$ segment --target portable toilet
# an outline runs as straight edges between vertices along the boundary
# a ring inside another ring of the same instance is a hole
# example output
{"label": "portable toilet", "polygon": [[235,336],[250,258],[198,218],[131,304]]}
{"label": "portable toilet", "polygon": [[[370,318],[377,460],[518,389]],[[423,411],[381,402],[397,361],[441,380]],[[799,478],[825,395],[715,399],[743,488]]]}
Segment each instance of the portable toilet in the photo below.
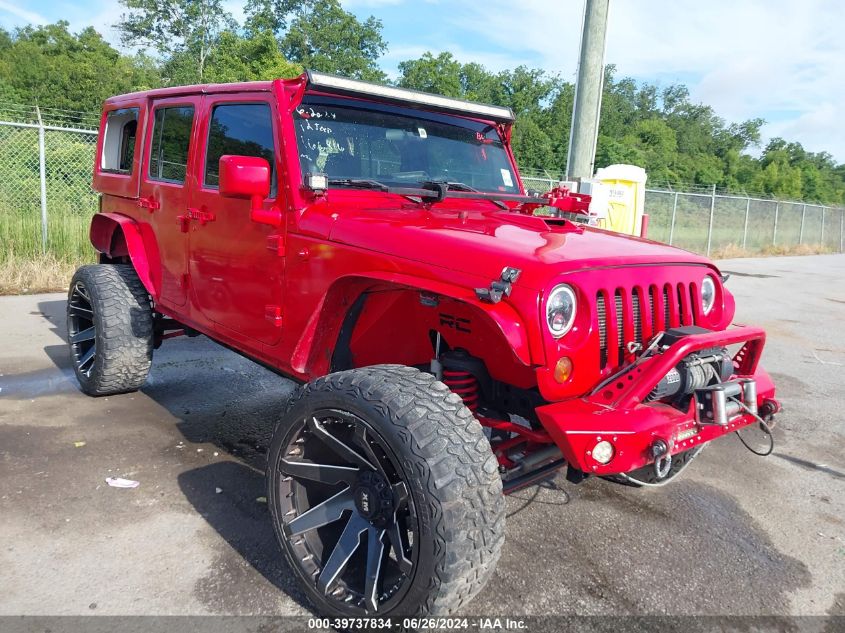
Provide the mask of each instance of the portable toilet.
{"label": "portable toilet", "polygon": [[614,164],[597,170],[594,178],[603,184],[607,197],[607,215],[598,222],[600,227],[617,232],[640,236],[646,236],[648,217],[644,216],[645,188],[647,177],[645,169],[634,165]]}

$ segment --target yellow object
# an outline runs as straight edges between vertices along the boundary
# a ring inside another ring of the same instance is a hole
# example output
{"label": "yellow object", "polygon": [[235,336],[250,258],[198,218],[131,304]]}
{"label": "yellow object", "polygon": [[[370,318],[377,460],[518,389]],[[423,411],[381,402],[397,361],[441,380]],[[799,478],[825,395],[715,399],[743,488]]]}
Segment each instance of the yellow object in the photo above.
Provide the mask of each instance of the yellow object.
{"label": "yellow object", "polygon": [[85,441],[76,441],[72,444],[74,444],[74,447],[79,448],[83,447],[87,444],[86,443]]}
{"label": "yellow object", "polygon": [[572,361],[568,357],[564,357],[560,358],[555,366],[554,375],[555,380],[559,383],[563,383],[567,381],[571,375],[573,367]]}
{"label": "yellow object", "polygon": [[606,215],[598,220],[598,226],[610,230],[637,236],[641,236],[644,208],[645,190],[647,175],[643,168],[632,165],[618,164],[598,169],[593,179],[600,181],[606,190],[608,201]]}

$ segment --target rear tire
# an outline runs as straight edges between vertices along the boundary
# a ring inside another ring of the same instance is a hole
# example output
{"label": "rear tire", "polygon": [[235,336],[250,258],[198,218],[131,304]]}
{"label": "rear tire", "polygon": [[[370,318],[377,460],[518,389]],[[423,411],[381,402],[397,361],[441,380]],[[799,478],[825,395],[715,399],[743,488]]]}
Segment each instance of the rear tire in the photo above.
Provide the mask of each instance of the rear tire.
{"label": "rear tire", "polygon": [[76,271],[69,288],[67,310],[69,353],[82,391],[88,395],[101,396],[136,391],[145,383],[151,365],[153,346],[153,317],[149,296],[131,265],[98,264],[83,266]]}
{"label": "rear tire", "polygon": [[376,617],[450,614],[464,605],[481,589],[493,573],[504,539],[505,505],[497,463],[481,427],[461,399],[436,378],[411,367],[384,364],[330,374],[300,388],[275,430],[268,457],[268,499],[275,531],[287,560],[320,613],[343,617]]}

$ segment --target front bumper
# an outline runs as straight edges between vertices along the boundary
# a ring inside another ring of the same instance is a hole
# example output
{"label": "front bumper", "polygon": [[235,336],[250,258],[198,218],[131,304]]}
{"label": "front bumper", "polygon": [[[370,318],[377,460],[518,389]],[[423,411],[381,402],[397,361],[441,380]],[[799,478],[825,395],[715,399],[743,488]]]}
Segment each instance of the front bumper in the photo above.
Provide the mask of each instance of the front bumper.
{"label": "front bumper", "polygon": [[[741,348],[734,356],[735,378],[752,378],[756,381],[758,409],[774,413],[781,408],[775,397],[775,388],[768,374],[758,366],[765,340],[765,332],[759,328],[739,327],[724,331],[691,335],[680,340],[663,352],[627,369],[612,381],[585,397],[541,406],[536,411],[540,421],[560,449],[568,463],[587,473],[602,475],[626,473],[654,462],[652,448],[659,439],[666,443],[669,455],[684,452],[756,422],[756,417],[744,412],[735,415],[724,425],[702,422],[698,419],[695,397],[691,401],[688,410],[682,411],[668,404],[658,402],[646,403],[646,398],[659,380],[688,355],[703,349],[741,344]],[[601,441],[610,441],[614,449],[613,458],[605,465],[592,458],[592,449]]]}

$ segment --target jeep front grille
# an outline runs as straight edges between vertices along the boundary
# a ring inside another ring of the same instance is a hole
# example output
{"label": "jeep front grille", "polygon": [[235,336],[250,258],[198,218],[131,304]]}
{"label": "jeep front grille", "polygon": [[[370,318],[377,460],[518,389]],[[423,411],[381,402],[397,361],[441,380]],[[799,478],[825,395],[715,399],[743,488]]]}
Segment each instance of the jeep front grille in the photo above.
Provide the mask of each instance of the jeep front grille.
{"label": "jeep front grille", "polygon": [[[693,284],[677,283],[645,287],[603,289],[598,292],[596,298],[596,324],[599,336],[600,364],[602,369],[610,366],[614,369],[624,364],[628,343],[633,342],[645,344],[658,332],[674,327],[695,324],[696,289]],[[614,305],[614,314],[608,315],[607,305]]]}

